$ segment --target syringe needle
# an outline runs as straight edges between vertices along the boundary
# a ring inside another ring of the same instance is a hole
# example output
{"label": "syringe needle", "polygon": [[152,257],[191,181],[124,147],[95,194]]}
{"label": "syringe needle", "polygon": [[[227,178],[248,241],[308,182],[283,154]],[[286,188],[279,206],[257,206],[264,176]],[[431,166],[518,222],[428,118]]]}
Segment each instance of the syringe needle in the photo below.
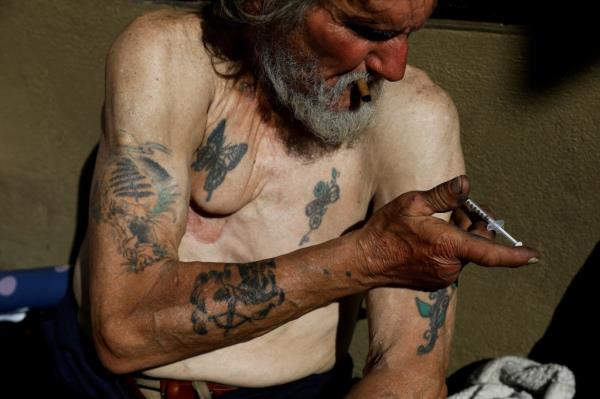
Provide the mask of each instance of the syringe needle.
{"label": "syringe needle", "polygon": [[495,231],[501,234],[511,242],[515,246],[523,246],[522,242],[518,241],[511,236],[507,231],[503,229],[504,222],[501,220],[495,220],[490,216],[480,207],[473,201],[469,197],[465,202],[465,204],[471,211],[475,213],[479,216],[487,223],[488,223],[487,228],[488,230]]}

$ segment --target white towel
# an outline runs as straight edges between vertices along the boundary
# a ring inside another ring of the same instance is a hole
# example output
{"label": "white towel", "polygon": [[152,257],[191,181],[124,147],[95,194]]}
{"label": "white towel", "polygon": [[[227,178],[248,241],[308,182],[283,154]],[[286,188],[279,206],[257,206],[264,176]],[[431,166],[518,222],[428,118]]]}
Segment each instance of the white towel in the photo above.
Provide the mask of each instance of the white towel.
{"label": "white towel", "polygon": [[527,399],[533,399],[532,393],[538,398],[549,399],[572,399],[575,393],[575,378],[573,374],[567,367],[556,364],[541,364],[526,358],[508,356],[495,359],[485,364],[470,376],[469,381],[473,385],[466,389],[447,398],[450,399],[502,399],[506,398]]}

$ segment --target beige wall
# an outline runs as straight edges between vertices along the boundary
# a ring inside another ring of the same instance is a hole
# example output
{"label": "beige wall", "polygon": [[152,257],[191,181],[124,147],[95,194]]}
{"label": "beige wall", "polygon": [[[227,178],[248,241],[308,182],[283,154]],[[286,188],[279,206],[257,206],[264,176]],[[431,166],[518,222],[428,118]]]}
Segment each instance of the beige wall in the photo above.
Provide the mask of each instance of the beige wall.
{"label": "beige wall", "polygon": [[[543,251],[542,263],[520,270],[485,270],[475,266],[467,267],[462,274],[456,336],[450,371],[474,360],[508,354],[525,355],[544,332],[563,293],[599,238],[600,216],[597,210],[600,163],[598,133],[600,125],[600,66],[588,67],[584,72],[541,94],[527,88],[528,64],[527,37],[505,27],[472,24],[468,29],[436,25],[413,35],[411,62],[428,71],[454,98],[461,116],[464,148],[475,200],[490,204],[507,222],[507,228],[515,237]],[[67,262],[75,228],[76,201],[80,169],[99,136],[103,85],[103,59],[111,41],[133,16],[150,7],[145,3],[121,0],[85,1],[0,0],[0,247],[0,270]],[[354,354],[364,353],[364,322],[355,341]]]}
{"label": "beige wall", "polygon": [[478,358],[493,357],[509,354],[526,355],[532,346],[543,334],[557,305],[571,280],[590,254],[600,237],[599,189],[600,179],[600,64],[585,68],[578,74],[542,91],[532,90],[530,82],[530,43],[528,37],[502,26],[480,25],[480,30],[460,30],[444,27],[427,29],[414,35],[412,61],[429,72],[431,77],[446,89],[455,100],[461,118],[463,146],[467,163],[467,170],[472,180],[472,197],[478,201],[492,205],[497,214],[506,220],[508,231],[525,243],[539,249],[543,255],[541,263],[519,270],[487,270],[474,266],[466,268],[462,275],[455,344],[451,365],[451,370]]}
{"label": "beige wall", "polygon": [[110,44],[122,27],[136,14],[147,8],[129,1],[84,1],[0,0],[0,194],[0,268],[17,268],[67,262],[75,228],[75,218],[78,182],[81,167],[100,135],[100,111],[103,99],[104,58]]}

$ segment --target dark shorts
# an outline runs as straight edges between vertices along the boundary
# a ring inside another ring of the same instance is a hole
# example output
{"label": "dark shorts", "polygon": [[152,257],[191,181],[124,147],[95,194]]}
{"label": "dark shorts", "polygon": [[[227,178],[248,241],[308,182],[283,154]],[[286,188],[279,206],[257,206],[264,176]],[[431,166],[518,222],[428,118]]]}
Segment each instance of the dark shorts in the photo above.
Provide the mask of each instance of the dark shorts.
{"label": "dark shorts", "polygon": [[70,290],[58,305],[56,309],[55,317],[41,325],[51,350],[55,367],[56,378],[64,384],[64,389],[75,398],[88,398],[121,399],[127,398],[126,392],[121,383],[121,377],[111,373],[103,367],[98,358],[91,340],[80,330],[77,318],[77,305]]}
{"label": "dark shorts", "polygon": [[[52,350],[57,376],[64,384],[66,389],[71,392],[74,398],[128,399],[125,380],[120,376],[114,375],[104,368],[96,355],[92,342],[79,328],[77,317],[77,307],[72,294],[68,293],[58,306],[55,318],[44,323],[43,330]],[[282,385],[264,388],[240,388],[220,398],[226,399],[284,399],[301,399],[322,398],[333,399],[342,398],[352,385],[352,370],[353,366],[351,357],[347,354],[337,363],[333,369],[325,373],[312,375],[296,381]]]}

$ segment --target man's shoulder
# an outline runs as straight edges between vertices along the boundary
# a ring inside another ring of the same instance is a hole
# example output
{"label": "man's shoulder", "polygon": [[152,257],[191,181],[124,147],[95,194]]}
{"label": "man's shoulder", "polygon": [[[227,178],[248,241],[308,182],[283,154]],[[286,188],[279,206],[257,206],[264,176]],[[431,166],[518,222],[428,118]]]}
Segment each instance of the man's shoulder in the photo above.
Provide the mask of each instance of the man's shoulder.
{"label": "man's shoulder", "polygon": [[107,71],[114,74],[127,73],[143,80],[147,75],[163,77],[165,84],[170,83],[169,78],[173,78],[180,82],[188,78],[205,81],[200,83],[205,85],[214,79],[209,55],[203,46],[200,19],[196,14],[172,10],[159,10],[146,13],[134,19],[119,35],[111,47],[107,60]]}
{"label": "man's shoulder", "polygon": [[424,141],[443,144],[449,138],[448,135],[458,136],[458,116],[456,108],[450,96],[423,71],[414,67],[408,67],[404,79],[396,82],[386,82],[383,87],[382,97],[380,98],[374,127],[377,131],[377,137],[387,146],[396,143],[406,146],[412,144],[419,145]]}
{"label": "man's shoulder", "polygon": [[202,42],[199,18],[189,13],[169,11],[159,11],[145,14],[137,18],[126,27],[113,44],[107,57],[106,78],[105,116],[109,121],[109,135],[124,130],[140,139],[166,144],[170,136],[177,137],[168,147],[187,149],[199,145],[206,120],[206,116],[215,92],[214,86],[215,76]]}
{"label": "man's shoulder", "polygon": [[405,123],[413,120],[418,121],[427,116],[441,118],[452,117],[456,117],[456,110],[453,102],[448,93],[438,85],[423,71],[415,67],[408,66],[403,80],[395,82],[385,82],[381,107],[381,111],[393,117],[403,118]]}
{"label": "man's shoulder", "polygon": [[386,187],[390,184],[395,185],[390,190],[396,195],[409,190],[429,188],[435,183],[443,181],[446,173],[455,174],[462,169],[462,152],[460,148],[460,136],[457,110],[450,96],[424,72],[414,67],[408,67],[404,79],[397,82],[385,82],[374,125],[374,135],[381,173],[380,184]]}
{"label": "man's shoulder", "polygon": [[128,24],[118,37],[113,46],[113,47],[121,45],[150,50],[165,50],[169,49],[174,50],[194,50],[198,44],[202,44],[201,37],[201,22],[200,18],[197,14],[167,9],[160,9],[146,12],[136,18]]}

